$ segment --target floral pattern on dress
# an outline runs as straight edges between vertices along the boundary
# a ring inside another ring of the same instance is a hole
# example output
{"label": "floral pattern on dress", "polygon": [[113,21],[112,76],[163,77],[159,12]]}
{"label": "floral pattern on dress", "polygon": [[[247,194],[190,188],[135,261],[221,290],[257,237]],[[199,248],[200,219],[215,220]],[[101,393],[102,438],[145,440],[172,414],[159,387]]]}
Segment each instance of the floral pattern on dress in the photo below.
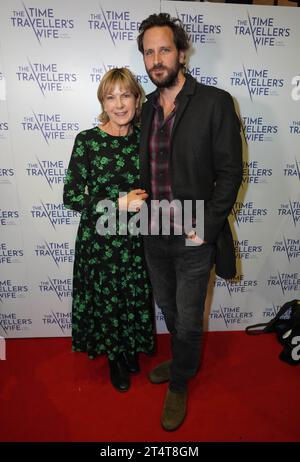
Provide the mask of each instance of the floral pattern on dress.
{"label": "floral pattern on dress", "polygon": [[106,354],[110,360],[114,360],[123,350],[132,355],[137,352],[152,353],[154,347],[152,294],[150,284],[146,270],[141,236],[112,234],[99,235],[96,229],[97,220],[101,219],[105,210],[98,202],[105,199],[111,200],[115,206],[113,213],[118,226],[117,202],[120,192],[128,192],[139,187],[139,131],[136,127],[131,135],[118,137],[110,135],[97,127],[79,133],[76,137],[64,185],[64,207],[79,211],[81,216],[76,239],[73,279],[72,330],[72,343],[73,351],[86,352],[91,359],[101,354]]}

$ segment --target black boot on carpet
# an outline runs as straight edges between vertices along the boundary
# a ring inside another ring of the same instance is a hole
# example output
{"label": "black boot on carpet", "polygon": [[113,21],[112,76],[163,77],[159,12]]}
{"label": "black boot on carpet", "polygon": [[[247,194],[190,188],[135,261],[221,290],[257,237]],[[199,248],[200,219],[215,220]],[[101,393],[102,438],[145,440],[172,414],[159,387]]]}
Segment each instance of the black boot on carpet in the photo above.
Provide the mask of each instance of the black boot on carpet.
{"label": "black boot on carpet", "polygon": [[130,380],[129,373],[125,364],[123,360],[117,359],[119,360],[109,360],[110,375],[110,379],[113,386],[120,392],[125,392],[129,390],[130,386]]}
{"label": "black boot on carpet", "polygon": [[140,372],[140,368],[137,354],[133,355],[123,352],[121,355],[122,360],[126,366],[128,371],[131,373],[136,373]]}

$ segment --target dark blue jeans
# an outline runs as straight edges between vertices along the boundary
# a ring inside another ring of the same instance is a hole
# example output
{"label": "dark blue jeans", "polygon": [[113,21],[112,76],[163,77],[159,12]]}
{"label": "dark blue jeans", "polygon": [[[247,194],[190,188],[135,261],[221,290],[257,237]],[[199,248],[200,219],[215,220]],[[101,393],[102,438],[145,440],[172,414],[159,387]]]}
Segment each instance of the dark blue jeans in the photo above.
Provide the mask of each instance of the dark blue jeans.
{"label": "dark blue jeans", "polygon": [[210,271],[214,263],[215,251],[215,246],[211,244],[203,244],[199,246],[185,246],[185,236],[144,236],[145,253],[150,279],[152,284],[155,301],[162,310],[168,330],[171,334],[171,342],[172,356],[170,390],[180,392],[186,389],[188,381],[198,370],[200,359],[203,328],[203,319],[204,307]]}

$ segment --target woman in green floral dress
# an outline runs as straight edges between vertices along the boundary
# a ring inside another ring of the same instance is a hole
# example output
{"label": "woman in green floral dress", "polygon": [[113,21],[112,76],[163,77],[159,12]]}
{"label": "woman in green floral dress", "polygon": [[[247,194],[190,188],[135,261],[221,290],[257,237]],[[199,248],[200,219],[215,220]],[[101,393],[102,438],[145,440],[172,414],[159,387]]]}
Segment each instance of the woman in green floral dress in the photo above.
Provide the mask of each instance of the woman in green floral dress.
{"label": "woman in green floral dress", "polygon": [[[125,235],[118,234],[118,212],[126,210],[137,211],[147,196],[144,190],[139,189],[139,130],[134,123],[141,107],[142,89],[128,69],[121,68],[111,70],[104,75],[99,86],[97,95],[103,110],[100,116],[101,125],[81,132],[76,137],[66,177],[64,189],[64,206],[82,213],[76,240],[73,280],[72,334],[73,351],[86,352],[91,359],[103,353],[107,355],[110,368],[110,377],[113,385],[120,391],[128,391],[130,384],[129,372],[139,371],[138,352],[152,353],[154,344],[153,329],[152,297],[151,289],[145,269],[141,237],[129,234]],[[99,233],[99,226],[107,211],[99,202],[105,199],[111,200],[110,218],[116,219],[116,232]],[[127,192],[120,198],[118,194]]]}

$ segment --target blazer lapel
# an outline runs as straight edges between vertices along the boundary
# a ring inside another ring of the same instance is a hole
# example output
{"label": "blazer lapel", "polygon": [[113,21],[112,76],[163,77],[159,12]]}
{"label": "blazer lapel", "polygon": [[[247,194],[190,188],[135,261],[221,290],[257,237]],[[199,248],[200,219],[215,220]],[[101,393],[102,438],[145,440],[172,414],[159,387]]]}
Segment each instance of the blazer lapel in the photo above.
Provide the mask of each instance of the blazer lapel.
{"label": "blazer lapel", "polygon": [[187,95],[182,95],[182,96],[179,101],[179,105],[177,109],[176,110],[176,114],[175,119],[172,130],[172,137],[175,132],[175,131],[182,116],[184,112],[189,101],[189,96]]}
{"label": "blazer lapel", "polygon": [[176,110],[176,114],[175,119],[172,130],[172,138],[173,140],[173,135],[186,108],[192,94],[193,95],[194,94],[196,86],[196,81],[188,74],[186,74],[186,80],[184,85],[182,89],[177,98],[178,102],[178,106]]}

